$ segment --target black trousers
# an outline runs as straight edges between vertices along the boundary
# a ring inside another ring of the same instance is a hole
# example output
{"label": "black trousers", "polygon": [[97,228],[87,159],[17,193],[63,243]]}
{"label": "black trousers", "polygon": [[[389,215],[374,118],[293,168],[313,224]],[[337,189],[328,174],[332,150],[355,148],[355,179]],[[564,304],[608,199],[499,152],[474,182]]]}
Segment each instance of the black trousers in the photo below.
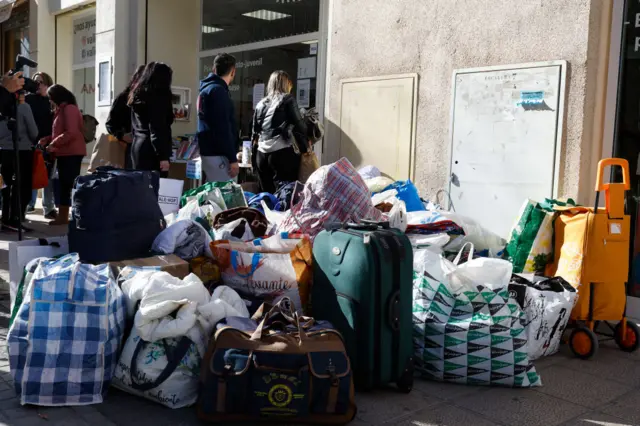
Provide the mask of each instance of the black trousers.
{"label": "black trousers", "polygon": [[63,156],[57,157],[57,163],[60,191],[60,206],[64,206],[71,207],[71,196],[75,180],[80,174],[83,156]]}
{"label": "black trousers", "polygon": [[7,224],[18,225],[22,220],[22,218],[31,199],[32,191],[33,151],[29,150],[19,151],[21,190],[20,197],[21,205],[18,205],[18,197],[15,167],[15,151],[11,150],[1,150],[1,173],[5,186],[2,190],[3,203],[2,204],[2,222]]}
{"label": "black trousers", "polygon": [[150,171],[155,171],[159,173],[161,178],[168,178],[168,172],[164,172],[160,171],[160,161],[152,147],[150,141],[146,141],[142,142],[138,141],[134,141],[131,145],[131,153],[130,157],[131,161],[131,168],[135,170]]}
{"label": "black trousers", "polygon": [[296,154],[293,148],[290,147],[270,153],[263,153],[258,150],[256,157],[256,162],[258,178],[262,192],[275,193],[280,185],[297,181],[300,168],[300,156]]}

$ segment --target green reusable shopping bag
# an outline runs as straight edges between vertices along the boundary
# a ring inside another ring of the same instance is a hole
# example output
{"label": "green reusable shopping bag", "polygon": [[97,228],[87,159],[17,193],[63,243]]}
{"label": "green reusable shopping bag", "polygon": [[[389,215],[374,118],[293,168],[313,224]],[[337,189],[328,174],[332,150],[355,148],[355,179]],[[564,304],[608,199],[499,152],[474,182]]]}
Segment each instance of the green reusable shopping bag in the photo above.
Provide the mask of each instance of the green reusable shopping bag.
{"label": "green reusable shopping bag", "polygon": [[511,237],[505,249],[505,258],[513,263],[513,273],[544,273],[545,266],[553,260],[553,222],[556,216],[554,209],[557,205],[563,207],[568,205],[575,206],[575,202],[571,198],[565,202],[550,199],[546,199],[541,203],[526,199],[512,232]]}
{"label": "green reusable shopping bag", "polygon": [[241,186],[231,181],[227,182],[209,182],[197,188],[186,191],[182,196],[180,202],[180,206],[184,207],[189,199],[195,198],[196,196],[201,206],[207,199],[207,195],[215,189],[219,189],[225,204],[224,206],[220,205],[223,210],[239,207],[248,207],[244,197],[244,193]]}

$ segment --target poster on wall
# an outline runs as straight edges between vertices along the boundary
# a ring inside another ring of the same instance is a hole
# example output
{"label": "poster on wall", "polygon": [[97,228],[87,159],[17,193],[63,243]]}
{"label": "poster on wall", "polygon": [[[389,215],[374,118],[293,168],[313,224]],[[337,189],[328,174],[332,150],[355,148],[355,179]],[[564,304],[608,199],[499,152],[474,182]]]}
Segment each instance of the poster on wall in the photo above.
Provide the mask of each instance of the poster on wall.
{"label": "poster on wall", "polygon": [[265,84],[263,83],[258,83],[260,84],[255,84],[253,87],[253,109],[255,110],[259,102],[264,98],[265,94]]}
{"label": "poster on wall", "polygon": [[82,67],[88,67],[95,66],[95,60],[96,48],[95,43],[96,39],[95,34],[96,16],[95,13],[77,18],[73,20],[73,66],[77,68]]}
{"label": "poster on wall", "polygon": [[298,63],[297,78],[300,79],[308,79],[316,77],[316,57],[313,56],[311,57],[302,58],[298,59]]}
{"label": "poster on wall", "polygon": [[310,104],[311,79],[306,79],[304,80],[298,80],[296,87],[296,97],[299,108],[309,108]]}

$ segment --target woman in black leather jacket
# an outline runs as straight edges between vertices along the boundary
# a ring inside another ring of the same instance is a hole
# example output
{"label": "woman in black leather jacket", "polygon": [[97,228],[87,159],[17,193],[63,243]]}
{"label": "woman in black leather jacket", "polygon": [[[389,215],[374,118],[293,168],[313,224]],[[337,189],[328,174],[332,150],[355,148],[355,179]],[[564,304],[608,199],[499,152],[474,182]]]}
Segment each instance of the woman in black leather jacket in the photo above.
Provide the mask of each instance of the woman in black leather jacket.
{"label": "woman in black leather jacket", "polygon": [[267,88],[267,95],[257,106],[253,117],[252,134],[253,142],[258,145],[255,163],[262,192],[275,193],[280,186],[297,180],[300,167],[300,154],[306,153],[309,149],[306,126],[301,114],[295,97],[291,95],[293,84],[288,74],[283,71],[276,71],[271,74]]}
{"label": "woman in black leather jacket", "polygon": [[159,171],[162,177],[167,177],[170,165],[169,161],[172,154],[172,142],[171,127],[174,118],[172,106],[172,94],[171,90],[172,70],[166,63],[152,62],[147,65],[140,78],[134,85],[129,94],[128,104],[131,109],[131,123],[133,140],[132,151],[132,167],[137,170]]}

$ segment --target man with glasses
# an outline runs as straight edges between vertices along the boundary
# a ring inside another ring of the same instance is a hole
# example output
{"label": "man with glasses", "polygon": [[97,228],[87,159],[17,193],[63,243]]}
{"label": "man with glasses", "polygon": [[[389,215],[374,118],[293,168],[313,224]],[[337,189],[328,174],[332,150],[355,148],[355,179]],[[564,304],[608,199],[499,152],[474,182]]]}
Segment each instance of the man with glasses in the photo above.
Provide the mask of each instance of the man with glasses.
{"label": "man with glasses", "polygon": [[[26,96],[26,103],[30,105],[38,130],[38,141],[52,134],[53,116],[49,99],[47,93],[48,88],[53,85],[53,80],[49,75],[43,72],[37,72],[32,79],[38,84],[38,92]],[[53,185],[53,181],[51,178],[47,187],[43,189],[43,213],[45,218],[52,220],[57,217],[57,212],[55,208]],[[31,202],[28,207],[27,212],[33,212],[35,208],[35,204],[37,197],[37,190],[34,190]],[[53,164],[47,162],[49,174],[51,175]]]}

